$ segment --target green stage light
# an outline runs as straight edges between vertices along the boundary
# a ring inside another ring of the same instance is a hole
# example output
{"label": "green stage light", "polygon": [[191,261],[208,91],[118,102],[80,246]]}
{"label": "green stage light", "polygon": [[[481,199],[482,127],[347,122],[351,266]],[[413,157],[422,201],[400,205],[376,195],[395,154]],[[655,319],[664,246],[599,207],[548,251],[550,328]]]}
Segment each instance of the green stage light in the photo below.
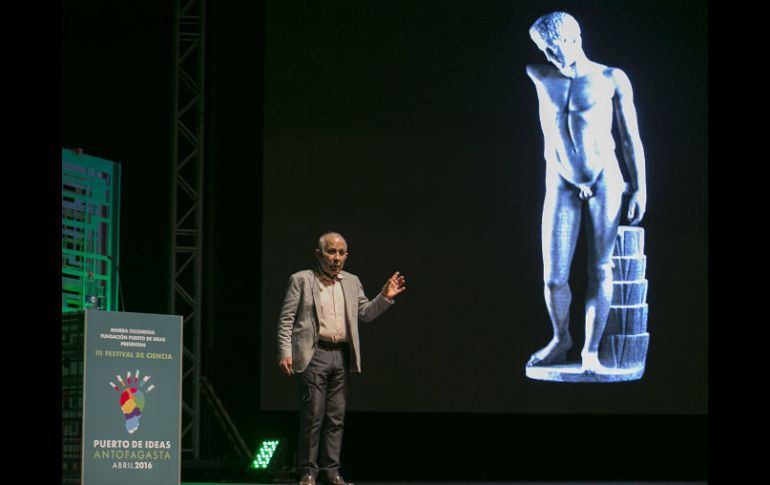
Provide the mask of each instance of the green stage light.
{"label": "green stage light", "polygon": [[280,440],[274,440],[263,440],[251,463],[251,469],[263,470],[267,469],[280,442]]}

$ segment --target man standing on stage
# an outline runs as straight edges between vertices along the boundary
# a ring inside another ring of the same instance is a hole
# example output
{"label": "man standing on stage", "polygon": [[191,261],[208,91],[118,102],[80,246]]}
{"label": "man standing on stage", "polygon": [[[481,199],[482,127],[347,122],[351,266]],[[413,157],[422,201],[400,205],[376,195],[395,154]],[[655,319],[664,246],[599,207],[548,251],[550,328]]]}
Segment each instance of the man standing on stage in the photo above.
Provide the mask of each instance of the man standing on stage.
{"label": "man standing on stage", "polygon": [[278,323],[279,368],[285,375],[296,375],[300,400],[300,426],[296,460],[301,485],[315,485],[317,474],[325,482],[334,485],[347,485],[339,472],[348,377],[348,371],[361,372],[358,320],[371,321],[390,307],[395,296],[405,291],[405,278],[396,272],[387,281],[379,294],[371,301],[365,296],[362,285],[357,276],[341,271],[349,255],[345,239],[339,233],[329,232],[320,236],[315,254],[318,262],[316,269],[297,272],[291,276]]}
{"label": "man standing on stage", "polygon": [[583,50],[580,28],[573,16],[563,12],[554,12],[538,19],[529,30],[531,38],[551,64],[529,64],[526,71],[535,85],[539,102],[539,115],[545,143],[546,191],[542,221],[542,248],[544,265],[545,299],[554,335],[549,343],[531,356],[527,366],[561,364],[573,342],[569,330],[570,289],[568,283],[570,267],[581,223],[581,212],[586,209],[586,231],[588,246],[588,283],[585,306],[585,341],[581,354],[583,372],[600,372],[604,369],[598,358],[598,349],[609,312],[613,289],[611,258],[619,223],[622,195],[626,188],[615,153],[615,142],[611,133],[614,111],[629,181],[630,196],[628,214],[631,225],[638,224],[644,216],[646,205],[645,157],[639,133],[631,83],[622,70],[588,60]]}

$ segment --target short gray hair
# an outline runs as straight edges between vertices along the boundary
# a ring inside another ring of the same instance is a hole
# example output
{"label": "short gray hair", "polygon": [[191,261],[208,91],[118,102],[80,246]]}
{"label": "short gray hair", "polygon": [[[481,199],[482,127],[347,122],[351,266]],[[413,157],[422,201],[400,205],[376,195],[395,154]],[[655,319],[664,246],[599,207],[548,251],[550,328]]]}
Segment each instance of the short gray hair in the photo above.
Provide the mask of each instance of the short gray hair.
{"label": "short gray hair", "polygon": [[324,241],[330,236],[336,236],[343,240],[347,246],[347,242],[346,240],[341,234],[337,232],[330,231],[321,235],[318,240],[318,248],[322,253],[324,250]]}

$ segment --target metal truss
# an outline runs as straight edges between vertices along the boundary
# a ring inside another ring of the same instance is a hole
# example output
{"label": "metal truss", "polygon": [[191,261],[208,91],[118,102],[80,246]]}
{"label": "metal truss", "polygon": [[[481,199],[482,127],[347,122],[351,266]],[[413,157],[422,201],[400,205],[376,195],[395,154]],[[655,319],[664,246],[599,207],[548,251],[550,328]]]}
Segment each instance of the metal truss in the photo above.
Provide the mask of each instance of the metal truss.
{"label": "metal truss", "polygon": [[214,415],[239,456],[246,461],[249,457],[249,450],[210,383],[202,374],[203,297],[204,200],[205,42],[206,0],[175,0],[175,51],[172,161],[171,214],[172,242],[170,262],[169,314],[183,315],[182,449],[183,457],[197,461],[201,459],[201,429],[202,407],[201,396],[204,395]]}
{"label": "metal truss", "polygon": [[205,0],[175,0],[175,51],[172,159],[171,216],[172,235],[170,264],[169,313],[183,316],[183,338],[182,453],[194,459],[200,459],[201,399],[201,371],[203,228],[204,106],[205,26]]}

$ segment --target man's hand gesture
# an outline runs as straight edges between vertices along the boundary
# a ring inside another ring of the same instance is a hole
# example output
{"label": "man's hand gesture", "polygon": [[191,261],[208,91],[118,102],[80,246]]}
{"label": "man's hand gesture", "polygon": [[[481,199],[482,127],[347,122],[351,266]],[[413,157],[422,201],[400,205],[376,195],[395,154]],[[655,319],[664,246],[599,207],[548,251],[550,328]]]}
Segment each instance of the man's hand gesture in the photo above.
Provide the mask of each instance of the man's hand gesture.
{"label": "man's hand gesture", "polygon": [[385,297],[389,299],[393,299],[397,295],[405,291],[406,290],[405,283],[405,279],[397,270],[392,277],[388,279],[383,288],[381,294]]}

